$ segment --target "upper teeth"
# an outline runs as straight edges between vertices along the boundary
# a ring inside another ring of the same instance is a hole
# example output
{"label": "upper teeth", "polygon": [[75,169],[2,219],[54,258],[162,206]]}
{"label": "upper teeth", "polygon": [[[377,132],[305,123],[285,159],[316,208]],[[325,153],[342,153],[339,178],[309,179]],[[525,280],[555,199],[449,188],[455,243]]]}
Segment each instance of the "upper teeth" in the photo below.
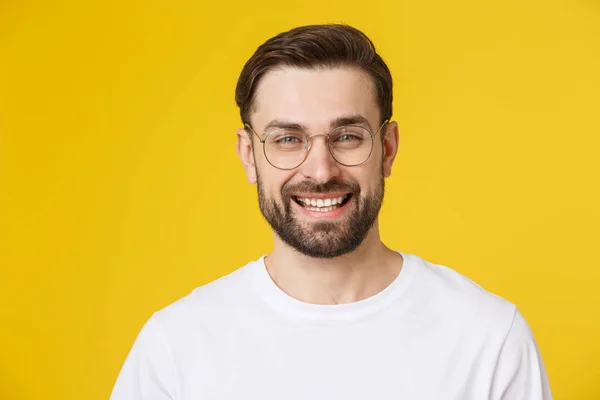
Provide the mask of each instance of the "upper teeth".
{"label": "upper teeth", "polygon": [[324,199],[320,198],[319,199],[309,198],[299,198],[300,201],[304,202],[304,204],[309,205],[315,207],[327,207],[338,204],[342,203],[343,201],[348,195],[345,195],[340,197],[334,198],[328,198]]}

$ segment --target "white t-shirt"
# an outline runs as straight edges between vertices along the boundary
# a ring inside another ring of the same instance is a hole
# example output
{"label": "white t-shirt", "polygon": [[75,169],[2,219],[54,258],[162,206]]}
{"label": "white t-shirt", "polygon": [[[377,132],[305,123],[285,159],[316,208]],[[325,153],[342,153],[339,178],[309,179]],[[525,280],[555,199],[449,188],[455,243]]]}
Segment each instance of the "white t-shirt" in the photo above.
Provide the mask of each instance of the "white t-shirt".
{"label": "white t-shirt", "polygon": [[341,399],[345,400],[424,399],[463,400],[506,399],[547,400],[552,398],[546,372],[536,343],[524,318],[513,304],[484,290],[467,278],[446,267],[431,264],[414,255],[403,254],[404,263],[402,271],[392,284],[374,296],[354,303],[338,305],[317,305],[301,302],[284,293],[270,278],[262,258],[202,287],[153,315],[142,329],[120,373],[111,396],[111,400],[238,400],[242,399],[275,400]]}

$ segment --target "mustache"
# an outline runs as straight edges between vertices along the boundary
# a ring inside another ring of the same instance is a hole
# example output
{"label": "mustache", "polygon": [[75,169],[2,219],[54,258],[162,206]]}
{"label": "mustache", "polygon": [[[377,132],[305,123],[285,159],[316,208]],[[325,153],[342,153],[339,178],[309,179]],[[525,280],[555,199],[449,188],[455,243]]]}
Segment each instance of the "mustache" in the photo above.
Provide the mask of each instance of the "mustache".
{"label": "mustache", "polygon": [[282,189],[282,196],[285,198],[290,198],[294,193],[303,192],[309,192],[317,194],[325,194],[333,192],[348,192],[356,195],[356,194],[360,193],[360,185],[355,181],[343,181],[338,178],[335,178],[323,184],[317,184],[311,181],[305,181],[293,184],[285,184]]}

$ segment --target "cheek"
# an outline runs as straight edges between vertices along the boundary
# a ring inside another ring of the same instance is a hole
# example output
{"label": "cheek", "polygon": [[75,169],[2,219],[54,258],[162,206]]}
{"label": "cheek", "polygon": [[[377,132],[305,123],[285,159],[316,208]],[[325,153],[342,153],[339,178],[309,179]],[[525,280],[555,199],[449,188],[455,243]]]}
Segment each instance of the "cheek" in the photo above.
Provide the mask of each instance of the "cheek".
{"label": "cheek", "polygon": [[360,186],[362,195],[373,193],[378,186],[381,178],[381,165],[379,160],[371,159],[368,162],[358,167],[354,167],[358,169],[349,177],[356,181]]}
{"label": "cheek", "polygon": [[258,170],[263,192],[270,198],[278,200],[281,198],[282,189],[284,185],[293,178],[294,172],[278,170],[269,164],[267,165],[261,165]]}

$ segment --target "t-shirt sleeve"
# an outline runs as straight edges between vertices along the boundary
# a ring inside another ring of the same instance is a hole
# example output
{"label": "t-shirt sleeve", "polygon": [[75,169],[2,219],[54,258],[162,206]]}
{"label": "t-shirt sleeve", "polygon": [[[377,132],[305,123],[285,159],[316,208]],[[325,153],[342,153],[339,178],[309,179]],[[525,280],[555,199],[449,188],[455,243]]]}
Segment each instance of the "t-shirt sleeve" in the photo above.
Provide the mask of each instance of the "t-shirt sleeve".
{"label": "t-shirt sleeve", "polygon": [[140,332],[120,372],[112,392],[110,400],[174,400],[178,398],[176,391],[177,385],[173,357],[159,319],[154,315],[146,323]]}
{"label": "t-shirt sleeve", "polygon": [[515,309],[512,325],[501,349],[494,375],[490,399],[495,400],[551,400],[552,396],[546,370],[538,348],[528,324],[518,309]]}

